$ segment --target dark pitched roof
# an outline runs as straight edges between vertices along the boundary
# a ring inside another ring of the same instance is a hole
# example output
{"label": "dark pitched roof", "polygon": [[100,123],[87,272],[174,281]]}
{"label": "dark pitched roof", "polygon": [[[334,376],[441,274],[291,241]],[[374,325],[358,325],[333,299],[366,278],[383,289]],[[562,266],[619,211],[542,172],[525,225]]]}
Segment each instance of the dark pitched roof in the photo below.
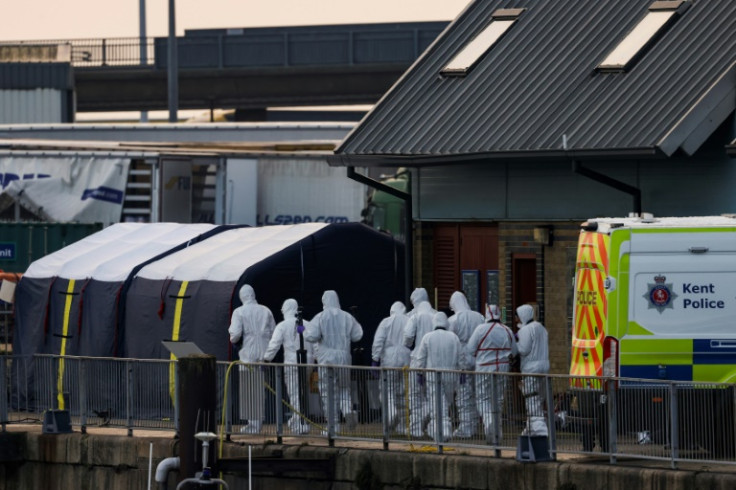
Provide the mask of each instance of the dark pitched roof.
{"label": "dark pitched roof", "polygon": [[[612,154],[671,155],[680,149],[691,155],[734,110],[736,103],[736,0],[700,0],[685,3],[688,8],[627,72],[608,73],[595,69],[646,13],[653,0],[476,0],[450,25],[336,150],[335,164],[369,164],[392,163],[416,164],[482,157],[563,157],[563,138],[565,134],[569,154],[590,155]],[[462,47],[486,26],[495,10],[520,6],[526,9],[514,26],[488,51],[465,77],[443,77],[439,72]]]}

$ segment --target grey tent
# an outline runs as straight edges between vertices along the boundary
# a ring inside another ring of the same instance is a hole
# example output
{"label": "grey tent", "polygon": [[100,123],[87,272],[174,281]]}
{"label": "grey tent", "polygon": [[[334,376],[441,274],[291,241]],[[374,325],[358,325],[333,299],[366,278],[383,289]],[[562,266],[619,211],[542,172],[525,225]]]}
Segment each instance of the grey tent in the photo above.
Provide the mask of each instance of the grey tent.
{"label": "grey tent", "polygon": [[50,354],[95,356],[100,357],[115,355],[117,303],[122,285],[135,268],[151,259],[199,239],[216,227],[208,224],[184,225],[173,223],[142,224],[136,223],[120,223],[112,226],[32,263],[18,285],[16,293],[16,330],[14,338],[14,353],[19,354],[46,353]]}
{"label": "grey tent", "polygon": [[369,364],[373,334],[380,320],[387,315],[392,302],[404,298],[403,245],[390,236],[358,223],[307,223],[303,224],[227,230],[143,267],[135,276],[126,295],[124,356],[136,358],[169,358],[169,353],[161,345],[162,340],[192,341],[204,351],[222,360],[234,359],[227,331],[233,309],[240,305],[238,290],[246,283],[254,287],[258,302],[269,307],[278,322],[281,318],[280,309],[285,298],[295,298],[303,306],[305,319],[309,319],[322,310],[321,297],[324,290],[332,289],[338,292],[343,310],[352,311],[365,330],[363,340],[354,347],[354,364]]}
{"label": "grey tent", "polygon": [[[365,337],[354,349],[354,363],[369,363],[373,332],[393,301],[403,297],[403,245],[382,233],[357,223],[334,224],[316,223],[255,228],[229,226],[125,223],[114,225],[33,263],[17,286],[14,353],[25,356],[41,353],[62,355],[111,356],[167,360],[170,354],[162,348],[161,340],[190,340],[222,360],[233,358],[227,331],[232,310],[239,305],[238,290],[246,281],[255,287],[260,302],[271,308],[280,320],[280,305],[286,297],[295,297],[304,307],[305,318],[312,318],[321,308],[321,295],[326,288],[338,291],[344,309],[351,309],[365,328]],[[19,394],[13,405],[31,408],[64,408],[66,397],[79,404],[77,376],[70,373],[71,364],[57,362],[43,370],[44,379],[36,379],[36,373],[27,362],[14,362],[15,378],[24,382],[13,391]],[[120,395],[115,386],[102,391],[90,378],[87,392],[92,394],[84,407],[71,406],[73,413],[102,410],[117,413],[122,411]],[[150,416],[171,417],[170,400],[150,400],[157,407],[145,407]],[[136,388],[151,393],[145,383],[159,376],[134,372]],[[110,363],[91,361],[94,366],[107,369]]]}
{"label": "grey tent", "polygon": [[[103,357],[116,355],[117,345],[120,338],[118,312],[123,285],[132,272],[149,261],[186,246],[224,228],[208,224],[184,225],[173,223],[144,224],[140,223],[119,223],[111,226],[32,263],[17,286],[15,308],[14,354],[25,358],[38,353]],[[27,381],[18,391],[33,390],[35,373],[24,363],[16,366],[24,371],[24,376],[13,378]],[[65,372],[56,366],[53,374],[61,380]],[[54,380],[44,380],[43,384],[55,386]],[[35,403],[26,398],[25,403]],[[63,405],[63,400],[59,399],[58,405]]]}

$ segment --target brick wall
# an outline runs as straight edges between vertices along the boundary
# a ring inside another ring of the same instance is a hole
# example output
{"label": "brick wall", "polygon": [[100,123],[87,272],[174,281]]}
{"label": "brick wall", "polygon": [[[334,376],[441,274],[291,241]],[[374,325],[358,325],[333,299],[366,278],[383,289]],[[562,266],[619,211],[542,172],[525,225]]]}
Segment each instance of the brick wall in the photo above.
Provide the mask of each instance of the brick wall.
{"label": "brick wall", "polygon": [[[540,320],[547,328],[549,333],[551,372],[563,374],[568,372],[570,353],[570,340],[572,312],[574,263],[580,222],[499,222],[499,255],[500,307],[507,309],[507,322],[510,326],[513,322],[512,301],[512,266],[515,253],[535,258],[537,286],[536,294]],[[434,295],[433,258],[433,237],[432,224],[417,222],[414,228],[414,287],[426,287],[433,301]],[[542,245],[534,241],[534,231],[535,227],[550,227],[552,238],[552,245]]]}
{"label": "brick wall", "polygon": [[[499,255],[504,268],[501,272],[502,296],[502,306],[510,310],[512,305],[512,267],[514,254],[524,254],[533,255],[536,259],[537,296],[538,318],[548,330],[550,355],[551,372],[563,374],[568,372],[570,353],[570,339],[573,295],[572,278],[579,227],[579,222],[504,222],[499,225]],[[550,227],[552,245],[542,245],[534,241],[534,230],[538,227]],[[513,313],[509,311],[507,318],[510,324],[513,317]]]}

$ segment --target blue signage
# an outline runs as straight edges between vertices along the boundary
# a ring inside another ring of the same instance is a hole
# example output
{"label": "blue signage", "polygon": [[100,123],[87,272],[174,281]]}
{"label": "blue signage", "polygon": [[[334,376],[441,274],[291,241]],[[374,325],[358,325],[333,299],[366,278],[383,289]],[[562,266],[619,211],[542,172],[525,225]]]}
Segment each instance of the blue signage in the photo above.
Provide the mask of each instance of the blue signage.
{"label": "blue signage", "polygon": [[0,260],[16,260],[16,243],[12,242],[0,242]]}
{"label": "blue signage", "polygon": [[99,186],[101,187],[84,190],[81,200],[94,199],[110,202],[116,204],[122,204],[124,195],[122,191],[104,186]]}

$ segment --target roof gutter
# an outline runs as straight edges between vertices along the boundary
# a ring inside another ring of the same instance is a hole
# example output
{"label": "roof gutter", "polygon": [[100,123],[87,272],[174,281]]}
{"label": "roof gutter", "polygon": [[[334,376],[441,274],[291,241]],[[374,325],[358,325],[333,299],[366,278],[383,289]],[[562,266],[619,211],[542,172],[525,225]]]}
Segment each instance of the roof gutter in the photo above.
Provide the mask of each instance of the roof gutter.
{"label": "roof gutter", "polygon": [[355,181],[394,196],[404,201],[405,209],[405,227],[406,231],[404,260],[405,290],[405,299],[408,303],[412,288],[413,280],[413,238],[412,217],[413,215],[411,194],[396,189],[376,180],[356,172],[354,166],[347,166],[347,177]]}
{"label": "roof gutter", "polygon": [[585,167],[577,160],[573,159],[572,162],[572,169],[574,173],[578,174],[591,179],[618,190],[632,195],[634,211],[637,216],[641,216],[642,211],[641,196],[641,190],[638,188],[612,178],[603,174],[594,171]]}
{"label": "roof gutter", "polygon": [[534,150],[500,151],[454,154],[415,155],[375,154],[335,154],[327,157],[328,163],[332,166],[357,166],[361,167],[378,166],[425,167],[436,166],[445,166],[458,163],[488,162],[513,160],[518,161],[565,161],[571,158],[590,159],[628,159],[637,158],[641,159],[662,158],[662,153],[653,147],[630,148],[565,150],[554,149],[550,150]]}

